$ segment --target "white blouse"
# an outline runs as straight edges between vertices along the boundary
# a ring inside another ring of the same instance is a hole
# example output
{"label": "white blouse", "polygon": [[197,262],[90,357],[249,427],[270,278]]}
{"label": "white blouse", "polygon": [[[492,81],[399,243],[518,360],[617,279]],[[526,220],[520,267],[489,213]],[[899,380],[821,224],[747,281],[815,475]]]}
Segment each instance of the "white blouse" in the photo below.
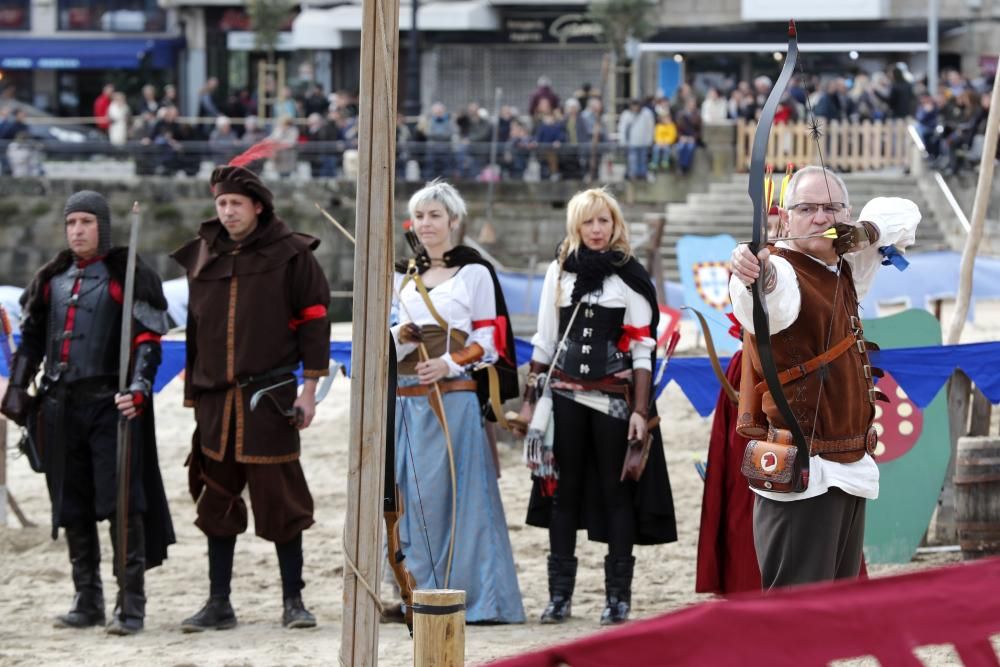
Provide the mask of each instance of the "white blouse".
{"label": "white blouse", "polygon": [[[449,366],[449,377],[455,377],[466,369],[454,362],[450,355],[452,351],[451,329],[457,329],[469,335],[465,345],[479,344],[484,349],[484,356],[477,363],[493,364],[499,356],[494,341],[496,310],[494,284],[487,268],[478,264],[468,264],[463,266],[450,278],[430,289],[429,294],[434,307],[449,326],[445,353],[441,357]],[[416,343],[399,343],[399,332],[403,325],[412,322],[420,326],[438,325],[412,279],[402,289],[398,289],[405,276],[397,273],[393,278],[402,304],[397,304],[394,296],[393,308],[398,310],[399,323],[390,329],[396,346],[397,359],[402,359],[419,347]]]}
{"label": "white blouse", "polygon": [[[540,301],[537,332],[532,339],[533,347],[532,360],[545,364],[551,364],[559,341],[559,321],[556,305],[560,308],[569,306],[577,275],[564,270],[560,278],[558,261],[553,261],[548,268],[543,284]],[[585,295],[582,299],[587,303],[609,308],[625,308],[624,325],[640,328],[649,326],[652,316],[651,306],[644,297],[632,289],[615,273],[605,279],[601,289]],[[651,355],[655,346],[654,331],[649,336],[629,340],[634,369],[652,370]],[[560,286],[560,303],[555,304],[557,278]]]}

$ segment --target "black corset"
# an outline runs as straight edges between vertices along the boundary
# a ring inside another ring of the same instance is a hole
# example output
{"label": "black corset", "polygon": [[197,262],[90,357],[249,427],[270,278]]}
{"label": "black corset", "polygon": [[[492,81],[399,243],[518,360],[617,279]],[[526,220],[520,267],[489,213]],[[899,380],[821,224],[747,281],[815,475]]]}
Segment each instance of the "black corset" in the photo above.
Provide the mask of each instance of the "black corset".
{"label": "black corset", "polygon": [[[566,375],[583,380],[597,380],[631,368],[631,355],[618,350],[617,344],[622,334],[622,326],[626,308],[609,308],[581,302],[577,315],[567,336],[564,349],[556,353],[556,366]],[[561,340],[575,307],[566,306],[560,309],[559,339]]]}

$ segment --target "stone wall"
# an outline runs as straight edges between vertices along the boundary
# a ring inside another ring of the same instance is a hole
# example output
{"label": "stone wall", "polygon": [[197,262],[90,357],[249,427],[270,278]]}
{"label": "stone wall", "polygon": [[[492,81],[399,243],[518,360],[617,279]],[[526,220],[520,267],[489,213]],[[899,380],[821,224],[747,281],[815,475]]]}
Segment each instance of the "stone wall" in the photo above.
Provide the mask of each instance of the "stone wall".
{"label": "stone wall", "polygon": [[[133,201],[139,201],[144,212],[139,251],[167,280],[182,275],[168,254],[196,234],[200,222],[215,217],[207,183],[190,179],[150,177],[128,182],[89,181],[84,179],[0,179],[0,284],[25,285],[42,264],[65,247],[62,210],[66,198],[75,191],[89,188],[103,193],[111,204],[115,243],[127,243],[129,213]],[[491,219],[496,241],[485,246],[503,265],[522,269],[536,262],[544,265],[551,258],[565,228],[565,203],[585,184],[568,182],[507,182],[494,184],[492,213],[488,183],[463,183],[459,186],[470,210],[465,233],[473,239],[479,238],[487,218]],[[353,246],[319,214],[314,205],[318,202],[350,230],[354,230],[356,184],[344,181],[320,181],[301,183],[281,181],[268,183],[274,192],[277,212],[296,230],[322,239],[317,255],[335,291],[351,290],[353,279]],[[706,131],[706,142],[715,148],[699,151],[691,175],[660,175],[655,182],[628,183],[624,181],[607,186],[619,198],[628,221],[641,221],[644,213],[663,212],[667,202],[683,201],[689,192],[706,190],[711,179],[728,177],[732,140],[724,127],[722,133]],[[407,199],[423,184],[398,182],[396,192],[396,221],[407,219]],[[350,299],[337,299],[333,309],[349,317]],[[405,252],[401,232],[396,239],[398,253]]]}

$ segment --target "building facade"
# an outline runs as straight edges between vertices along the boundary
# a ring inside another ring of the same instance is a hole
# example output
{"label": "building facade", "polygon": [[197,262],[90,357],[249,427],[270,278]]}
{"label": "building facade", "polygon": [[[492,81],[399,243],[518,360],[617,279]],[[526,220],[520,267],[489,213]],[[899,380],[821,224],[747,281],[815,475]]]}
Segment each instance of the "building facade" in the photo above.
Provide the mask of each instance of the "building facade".
{"label": "building facade", "polygon": [[176,82],[176,67],[183,45],[180,28],[173,13],[159,6],[155,0],[0,0],[0,97],[33,105],[46,112],[63,116],[91,116],[93,102],[106,83],[114,83],[119,90],[137,89],[146,83],[161,85]]}

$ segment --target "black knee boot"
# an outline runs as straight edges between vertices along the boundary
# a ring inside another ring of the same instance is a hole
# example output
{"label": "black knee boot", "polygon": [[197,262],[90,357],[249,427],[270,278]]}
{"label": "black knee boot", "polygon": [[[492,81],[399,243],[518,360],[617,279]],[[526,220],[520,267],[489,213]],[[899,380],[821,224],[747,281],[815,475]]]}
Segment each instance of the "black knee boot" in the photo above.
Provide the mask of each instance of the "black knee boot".
{"label": "black knee boot", "polygon": [[303,561],[302,536],[300,532],[297,537],[283,544],[276,544],[280,572],[282,580],[283,602],[282,625],[287,628],[310,628],[316,626],[316,620],[313,614],[304,607],[301,596],[301,591],[304,586],[302,578]]}
{"label": "black knee boot", "polygon": [[574,557],[566,557],[549,554],[548,559],[548,576],[550,600],[540,618],[540,622],[544,624],[554,624],[561,623],[571,616],[571,600],[574,591],[578,560]]}
{"label": "black knee boot", "polygon": [[96,524],[92,521],[85,521],[65,527],[65,537],[67,542],[72,570],[72,577],[76,593],[70,611],[56,618],[56,627],[84,628],[105,623],[104,599],[100,574],[100,549]]}
{"label": "black knee boot", "polygon": [[633,556],[609,556],[605,556],[605,571],[606,605],[601,615],[600,625],[609,625],[621,623],[627,620],[630,609],[631,595],[631,585],[635,560]]}
{"label": "black knee boot", "polygon": [[[144,577],[146,566],[145,535],[143,517],[140,513],[127,517],[126,542],[126,558],[124,574],[121,578],[121,584],[118,594],[113,618],[106,631],[114,635],[131,635],[140,632],[144,626],[145,607],[146,599],[144,592]],[[111,521],[112,542],[115,547],[115,568],[117,577],[118,560],[117,555],[117,530],[116,521]]]}
{"label": "black knee boot", "polygon": [[236,537],[208,537],[209,576],[210,582],[210,597],[203,607],[194,615],[182,621],[181,628],[183,632],[200,632],[211,629],[218,630],[231,629],[237,625],[237,618],[230,602],[231,583]]}

